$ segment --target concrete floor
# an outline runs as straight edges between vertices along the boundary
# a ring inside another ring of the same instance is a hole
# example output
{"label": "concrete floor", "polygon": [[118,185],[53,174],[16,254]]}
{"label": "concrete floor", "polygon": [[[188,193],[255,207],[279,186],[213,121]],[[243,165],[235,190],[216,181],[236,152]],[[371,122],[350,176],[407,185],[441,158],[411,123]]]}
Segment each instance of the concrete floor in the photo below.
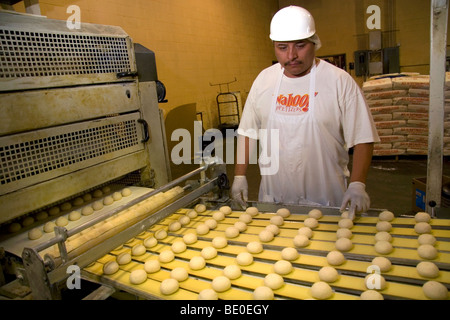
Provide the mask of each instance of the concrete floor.
{"label": "concrete floor", "polygon": [[[415,203],[415,189],[412,182],[414,178],[425,178],[427,175],[427,156],[403,156],[398,158],[392,157],[378,157],[374,158],[369,172],[366,189],[371,199],[371,208],[376,209],[386,209],[392,211],[395,215],[414,214],[418,211],[413,211],[413,200]],[[249,201],[257,201],[260,181],[260,177],[258,165],[250,165],[248,171],[247,177],[249,186]],[[181,165],[177,166],[172,166],[172,178],[175,179],[197,168],[199,165]],[[450,176],[450,159],[444,157],[443,175]],[[227,174],[231,185],[234,175],[234,164],[227,164]],[[349,166],[351,169],[351,160]]]}

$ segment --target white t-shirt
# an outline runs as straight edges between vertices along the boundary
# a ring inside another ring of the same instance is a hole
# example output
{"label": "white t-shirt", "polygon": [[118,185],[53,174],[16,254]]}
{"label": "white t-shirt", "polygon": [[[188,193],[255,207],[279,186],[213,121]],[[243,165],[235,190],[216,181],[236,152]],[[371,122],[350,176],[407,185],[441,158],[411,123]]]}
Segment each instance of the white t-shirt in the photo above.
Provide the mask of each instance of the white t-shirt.
{"label": "white t-shirt", "polygon": [[[368,106],[361,90],[351,76],[343,70],[331,64],[321,60],[317,67],[316,81],[315,114],[319,122],[325,125],[332,137],[346,150],[358,144],[378,142],[379,138]],[[254,81],[245,105],[237,133],[258,140],[258,129],[266,129],[276,83],[281,69],[281,64],[276,64],[262,71]],[[282,83],[277,99],[276,112],[284,115],[288,114],[299,115],[308,111],[310,74],[300,78],[293,78],[283,77]]]}

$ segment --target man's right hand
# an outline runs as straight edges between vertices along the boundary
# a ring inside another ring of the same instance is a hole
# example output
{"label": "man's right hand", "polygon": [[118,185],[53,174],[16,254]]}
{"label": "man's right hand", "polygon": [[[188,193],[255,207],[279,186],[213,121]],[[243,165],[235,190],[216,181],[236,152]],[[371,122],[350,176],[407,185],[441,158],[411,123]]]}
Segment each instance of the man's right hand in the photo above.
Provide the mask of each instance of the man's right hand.
{"label": "man's right hand", "polygon": [[242,206],[243,209],[247,208],[248,194],[248,185],[247,181],[246,176],[235,176],[234,179],[231,190],[231,195],[232,199]]}

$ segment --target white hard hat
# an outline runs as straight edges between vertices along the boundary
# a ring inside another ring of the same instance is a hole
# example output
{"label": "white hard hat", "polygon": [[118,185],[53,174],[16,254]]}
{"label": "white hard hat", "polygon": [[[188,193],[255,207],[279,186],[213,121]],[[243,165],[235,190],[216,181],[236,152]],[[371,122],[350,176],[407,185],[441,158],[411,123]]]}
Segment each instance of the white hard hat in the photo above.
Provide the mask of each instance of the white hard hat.
{"label": "white hard hat", "polygon": [[307,39],[315,35],[316,31],[314,19],[310,13],[304,8],[296,6],[289,6],[278,11],[273,17],[270,28],[270,38],[274,41],[291,41]]}

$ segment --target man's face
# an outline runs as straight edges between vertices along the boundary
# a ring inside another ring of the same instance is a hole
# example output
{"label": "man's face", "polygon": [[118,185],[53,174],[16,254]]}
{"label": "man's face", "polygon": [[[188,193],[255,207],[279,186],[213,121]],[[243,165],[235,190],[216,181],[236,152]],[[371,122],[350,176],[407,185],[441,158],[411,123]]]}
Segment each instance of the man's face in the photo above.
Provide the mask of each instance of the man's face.
{"label": "man's face", "polygon": [[315,58],[315,44],[307,40],[297,40],[299,41],[277,42],[277,40],[274,44],[275,50],[275,54],[279,63],[285,68],[285,75],[292,78],[301,77],[309,73]]}

